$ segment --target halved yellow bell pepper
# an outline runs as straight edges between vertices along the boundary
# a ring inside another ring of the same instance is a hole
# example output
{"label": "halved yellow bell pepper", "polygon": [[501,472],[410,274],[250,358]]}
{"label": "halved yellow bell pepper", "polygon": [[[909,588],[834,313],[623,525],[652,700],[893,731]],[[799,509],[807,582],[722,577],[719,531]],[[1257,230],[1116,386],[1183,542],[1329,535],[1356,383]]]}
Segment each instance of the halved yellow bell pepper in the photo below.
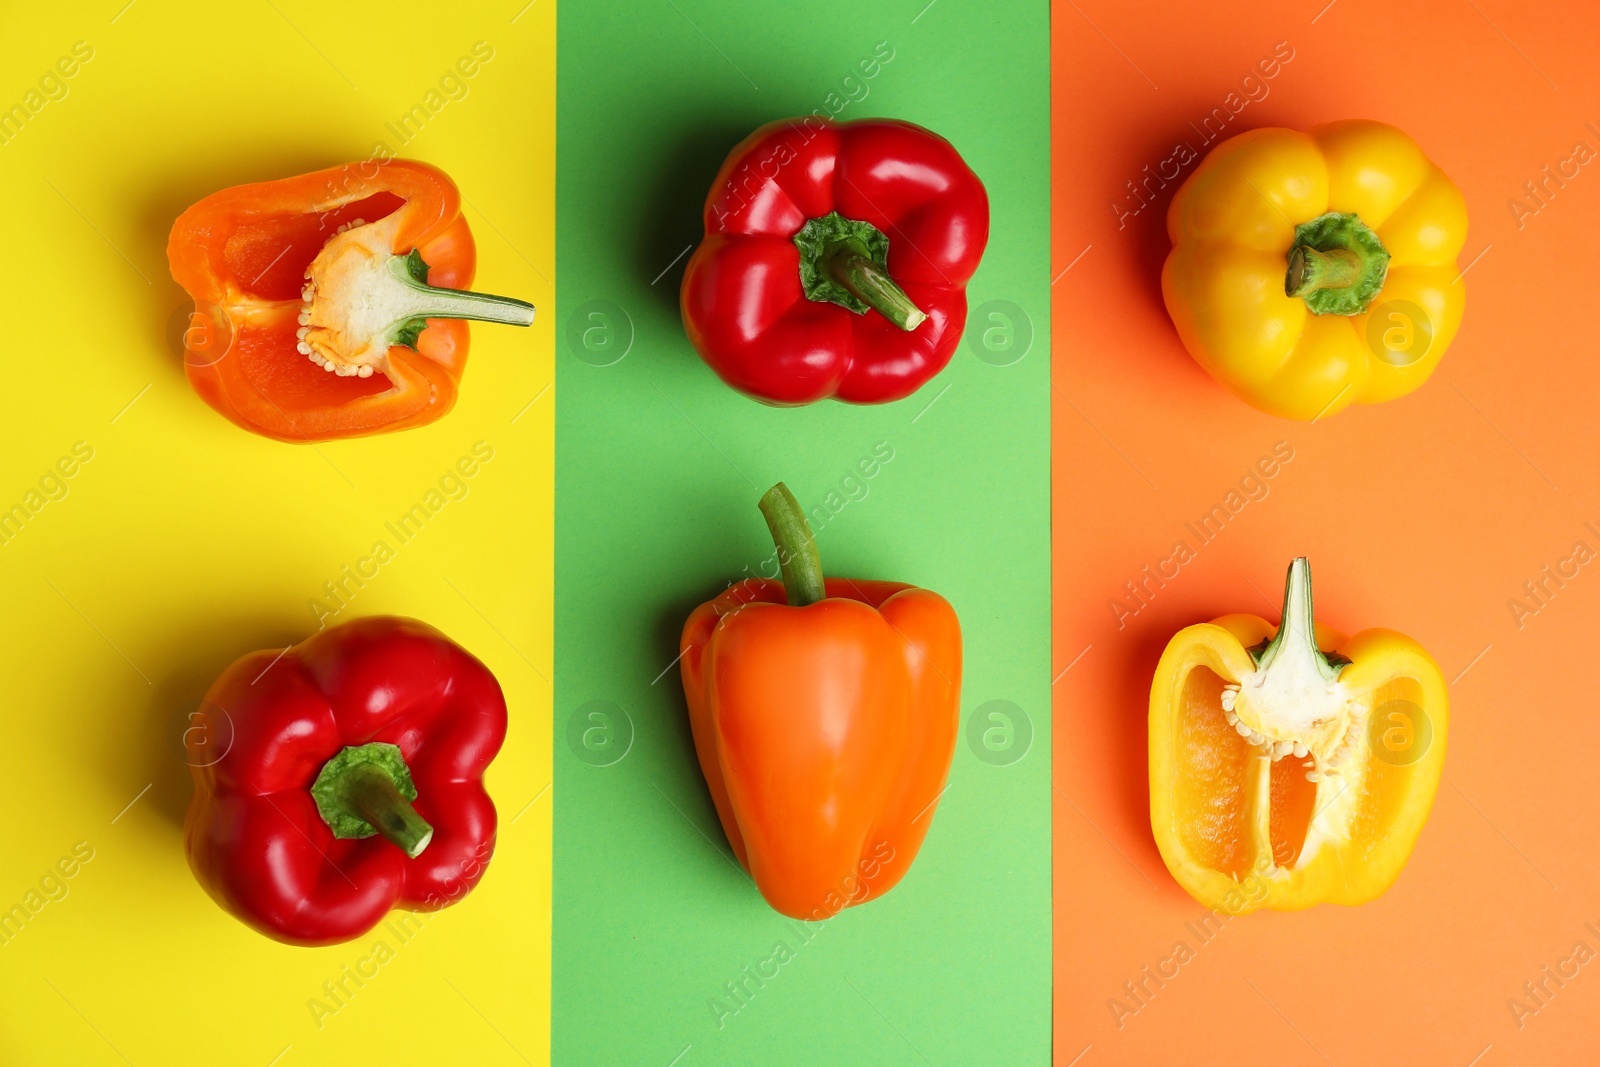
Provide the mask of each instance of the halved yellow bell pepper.
{"label": "halved yellow bell pepper", "polygon": [[1405,133],[1381,122],[1351,120],[1319,125],[1304,133],[1275,127],[1252,130],[1225,141],[1212,151],[1176,193],[1167,217],[1172,246],[1161,277],[1165,303],[1185,347],[1206,371],[1258,409],[1285,417],[1311,421],[1356,403],[1381,402],[1409,393],[1428,378],[1457,331],[1464,307],[1464,287],[1455,261],[1465,241],[1468,214],[1460,191]]}
{"label": "halved yellow bell pepper", "polygon": [[1261,908],[1294,911],[1321,902],[1359,904],[1379,896],[1393,883],[1412,851],[1439,784],[1448,733],[1446,685],[1436,664],[1413,639],[1386,629],[1368,629],[1351,637],[1313,624],[1310,566],[1303,557],[1290,564],[1280,628],[1252,615],[1233,615],[1183,629],[1171,640],[1160,660],[1150,694],[1149,762],[1152,829],[1163,859],[1178,882],[1203,905],[1235,915]]}

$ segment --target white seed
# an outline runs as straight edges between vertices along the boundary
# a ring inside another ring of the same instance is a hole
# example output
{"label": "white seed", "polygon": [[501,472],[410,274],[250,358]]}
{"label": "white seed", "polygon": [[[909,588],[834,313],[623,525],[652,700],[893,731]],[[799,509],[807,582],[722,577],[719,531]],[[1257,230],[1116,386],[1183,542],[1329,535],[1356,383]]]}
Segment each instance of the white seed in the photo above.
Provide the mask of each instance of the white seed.
{"label": "white seed", "polygon": [[371,377],[373,373],[373,369],[370,365],[365,365],[360,368],[359,377],[364,378]]}
{"label": "white seed", "polygon": [[1274,747],[1275,757],[1280,758],[1288,755],[1294,749],[1294,743],[1289,741],[1278,741]]}
{"label": "white seed", "polygon": [[1249,737],[1252,732],[1249,726],[1242,722],[1237,722],[1233,725],[1236,731],[1241,737]]}
{"label": "white seed", "polygon": [[296,318],[300,326],[308,326],[310,323],[310,315],[308,311],[302,310]]}
{"label": "white seed", "polygon": [[1308,753],[1308,747],[1302,742],[1297,741],[1293,743],[1293,754],[1297,757],[1305,757]]}
{"label": "white seed", "polygon": [[353,228],[354,227],[365,225],[365,220],[358,218],[352,221],[349,225]]}
{"label": "white seed", "polygon": [[1239,718],[1237,714],[1230,710],[1224,710],[1224,717],[1229,726],[1235,726],[1239,720]]}
{"label": "white seed", "polygon": [[1305,777],[1308,782],[1317,783],[1321,782],[1323,777],[1322,774],[1316,771],[1308,771]]}
{"label": "white seed", "polygon": [[335,367],[331,361],[325,360],[322,364],[324,370],[330,372],[334,371]]}

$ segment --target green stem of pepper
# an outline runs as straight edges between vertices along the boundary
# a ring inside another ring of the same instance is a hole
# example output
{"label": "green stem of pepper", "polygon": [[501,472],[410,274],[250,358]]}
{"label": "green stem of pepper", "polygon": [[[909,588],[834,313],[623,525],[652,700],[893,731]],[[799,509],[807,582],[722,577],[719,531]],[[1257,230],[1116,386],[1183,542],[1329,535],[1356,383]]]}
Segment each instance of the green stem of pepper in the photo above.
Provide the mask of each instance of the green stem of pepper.
{"label": "green stem of pepper", "polygon": [[1330,684],[1338,678],[1344,664],[1350,662],[1341,657],[1335,662],[1318,648],[1316,642],[1310,566],[1307,557],[1298,557],[1291,562],[1286,579],[1282,613],[1277,633],[1256,656],[1257,671],[1266,672],[1277,659],[1310,659],[1318,673]]}
{"label": "green stem of pepper", "polygon": [[879,268],[864,247],[854,247],[855,243],[847,243],[840,246],[825,259],[824,268],[833,280],[903,331],[912,331],[928,317],[888,275],[886,271]]}
{"label": "green stem of pepper", "polygon": [[433,830],[398,790],[393,779],[379,765],[364,763],[350,768],[341,775],[337,789],[339,805],[369,824],[382,836],[414,859],[424,850],[433,837]]}
{"label": "green stem of pepper", "polygon": [[434,830],[410,805],[418,793],[398,745],[372,741],[364,745],[345,747],[323,766],[310,790],[318,811],[337,839],[358,839],[380,834],[414,859],[430,843]]}
{"label": "green stem of pepper", "polygon": [[889,274],[887,264],[889,241],[886,235],[870,223],[832,213],[808,220],[792,239],[799,253],[799,270],[802,289],[809,300],[835,303],[859,315],[873,309],[901,330],[912,331],[929,318]]}
{"label": "green stem of pepper", "polygon": [[774,540],[789,606],[803,607],[826,597],[820,557],[803,510],[785,483],[779,482],[764,494],[758,504]]}
{"label": "green stem of pepper", "polygon": [[1327,289],[1343,289],[1354,285],[1361,275],[1362,265],[1358,255],[1345,249],[1334,249],[1322,252],[1305,245],[1293,247],[1289,256],[1286,283],[1286,294],[1292,297],[1302,297],[1312,292]]}
{"label": "green stem of pepper", "polygon": [[1379,237],[1353,213],[1330,212],[1298,225],[1286,259],[1285,295],[1301,299],[1312,314],[1358,315],[1367,311],[1382,290],[1391,257]]}
{"label": "green stem of pepper", "polygon": [[391,328],[391,342],[414,348],[427,319],[457,319],[530,326],[535,318],[535,306],[516,298],[432,286],[427,283],[428,267],[416,249],[406,256],[393,255],[388,264],[390,274],[413,294],[404,314]]}

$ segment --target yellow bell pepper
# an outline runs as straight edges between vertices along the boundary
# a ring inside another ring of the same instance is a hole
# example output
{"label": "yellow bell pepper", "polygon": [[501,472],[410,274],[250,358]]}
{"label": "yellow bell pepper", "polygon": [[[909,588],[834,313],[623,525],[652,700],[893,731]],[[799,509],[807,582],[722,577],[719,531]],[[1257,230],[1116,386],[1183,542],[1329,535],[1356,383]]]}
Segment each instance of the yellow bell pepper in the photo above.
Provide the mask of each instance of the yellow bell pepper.
{"label": "yellow bell pepper", "polygon": [[1416,389],[1432,372],[1460,325],[1465,291],[1456,262],[1467,232],[1466,206],[1460,191],[1400,129],[1372,121],[1352,120],[1319,125],[1304,133],[1280,128],[1255,129],[1227,140],[1213,150],[1176,193],[1167,217],[1172,247],[1162,274],[1163,299],[1185,347],[1206,371],[1258,409],[1285,417],[1312,421],[1352,404],[1387,401]]}
{"label": "yellow bell pepper", "polygon": [[1233,615],[1183,629],[1171,640],[1159,662],[1150,694],[1149,762],[1152,829],[1163,859],[1176,880],[1196,899],[1211,909],[1236,914],[1263,908],[1294,911],[1321,902],[1359,904],[1379,896],[1395,881],[1422,829],[1440,780],[1447,735],[1447,690],[1438,666],[1414,640],[1390,630],[1370,629],[1350,637],[1314,624],[1309,563],[1303,557],[1290,564],[1280,628],[1252,615]]}

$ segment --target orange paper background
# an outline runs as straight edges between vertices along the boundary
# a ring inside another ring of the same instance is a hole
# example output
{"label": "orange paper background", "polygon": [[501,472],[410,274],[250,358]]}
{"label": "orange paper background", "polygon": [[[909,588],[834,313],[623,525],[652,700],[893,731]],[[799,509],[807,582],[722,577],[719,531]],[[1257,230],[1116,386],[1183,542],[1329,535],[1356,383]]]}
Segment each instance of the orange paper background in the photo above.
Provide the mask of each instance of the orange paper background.
{"label": "orange paper background", "polygon": [[[1600,382],[1591,283],[1600,219],[1600,158],[1538,205],[1523,188],[1585,145],[1600,154],[1600,9],[1592,3],[1520,4],[1508,0],[1225,2],[1198,5],[1061,0],[1053,7],[1055,1048],[1058,1065],[1307,1063],[1500,1065],[1592,1061],[1600,1018],[1600,794],[1588,763],[1600,718],[1592,667],[1600,624],[1600,558],[1518,619],[1507,603],[1564,559],[1579,540],[1600,553],[1600,448],[1594,415]],[[1313,559],[1319,620],[1345,631],[1384,625],[1417,637],[1451,678],[1450,748],[1435,809],[1407,868],[1386,896],[1366,906],[1241,916],[1203,943],[1188,926],[1206,913],[1168,875],[1149,831],[1146,724],[1150,678],[1165,642],[1182,626],[1236,610],[1276,617],[1285,564],[1301,553]],[[1172,181],[1139,213],[1127,190],[1184,142],[1204,151],[1194,123],[1233,94],[1248,100],[1223,133],[1367,116],[1403,127],[1464,191],[1473,225],[1462,258],[1468,305],[1461,332],[1431,380],[1410,397],[1304,425],[1259,414],[1214,383],[1185,354],[1162,306],[1159,283]],[[1294,453],[1208,545],[1184,527],[1217,504],[1281,441]],[[1183,539],[1197,555],[1130,617],[1107,605]],[[1598,955],[1558,986],[1542,969],[1566,967],[1579,941]],[[1143,970],[1163,965],[1182,941],[1194,955],[1158,986]],[[1294,53],[1270,80],[1242,81],[1282,47]],[[1522,983],[1544,983],[1543,1004],[1528,997]],[[1123,986],[1131,980],[1150,991],[1134,1001]],[[1512,997],[1538,1011],[1513,1014]]]}

